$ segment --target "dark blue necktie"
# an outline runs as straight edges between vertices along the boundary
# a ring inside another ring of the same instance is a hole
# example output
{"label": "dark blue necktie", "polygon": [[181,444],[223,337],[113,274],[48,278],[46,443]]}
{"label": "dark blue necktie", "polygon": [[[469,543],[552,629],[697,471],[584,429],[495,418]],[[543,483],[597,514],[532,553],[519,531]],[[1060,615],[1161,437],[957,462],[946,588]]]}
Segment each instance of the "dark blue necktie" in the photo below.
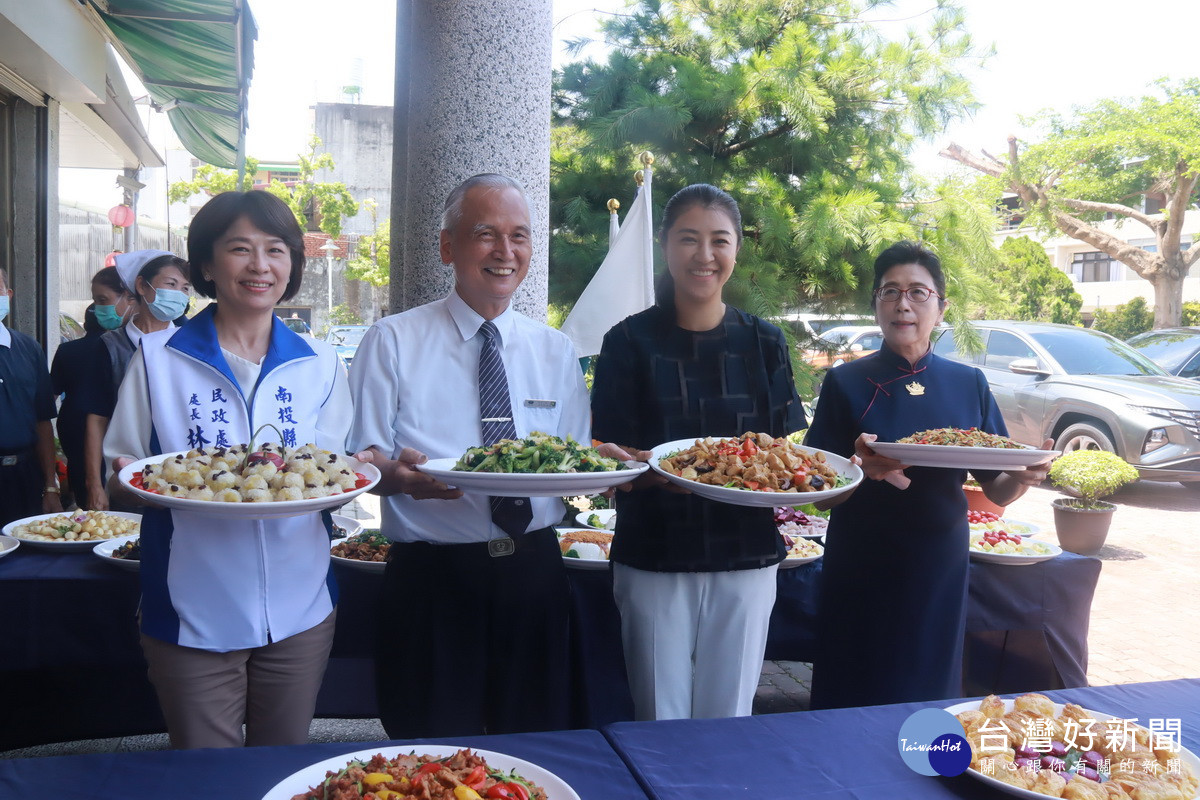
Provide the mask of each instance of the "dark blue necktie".
{"label": "dark blue necktie", "polygon": [[[498,332],[494,323],[487,319],[478,330],[483,338],[479,361],[479,389],[481,422],[483,445],[489,445],[504,439],[515,439],[516,435],[505,369],[496,341]],[[514,540],[524,534],[532,518],[531,504],[528,498],[490,497],[492,521]]]}

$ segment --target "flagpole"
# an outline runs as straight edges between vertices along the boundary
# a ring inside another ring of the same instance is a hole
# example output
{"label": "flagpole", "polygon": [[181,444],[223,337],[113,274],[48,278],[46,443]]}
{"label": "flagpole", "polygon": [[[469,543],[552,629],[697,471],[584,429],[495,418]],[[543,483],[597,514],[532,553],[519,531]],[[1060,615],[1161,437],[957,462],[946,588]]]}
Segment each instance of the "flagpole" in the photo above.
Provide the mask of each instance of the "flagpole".
{"label": "flagpole", "polygon": [[607,207],[610,214],[609,227],[609,249],[611,249],[613,243],[619,231],[619,224],[618,211],[620,207],[619,201],[615,198],[610,198],[607,202]]}

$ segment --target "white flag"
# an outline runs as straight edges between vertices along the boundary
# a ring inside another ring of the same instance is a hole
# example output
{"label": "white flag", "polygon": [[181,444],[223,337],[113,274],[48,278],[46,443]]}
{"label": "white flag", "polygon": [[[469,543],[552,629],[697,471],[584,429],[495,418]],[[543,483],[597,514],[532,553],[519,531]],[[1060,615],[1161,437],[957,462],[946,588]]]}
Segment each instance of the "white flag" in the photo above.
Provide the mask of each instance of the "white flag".
{"label": "white flag", "polygon": [[603,336],[618,322],[653,305],[654,301],[653,272],[653,229],[651,196],[651,169],[645,168],[643,185],[610,245],[608,254],[572,309],[561,329],[570,337],[580,358],[600,353]]}

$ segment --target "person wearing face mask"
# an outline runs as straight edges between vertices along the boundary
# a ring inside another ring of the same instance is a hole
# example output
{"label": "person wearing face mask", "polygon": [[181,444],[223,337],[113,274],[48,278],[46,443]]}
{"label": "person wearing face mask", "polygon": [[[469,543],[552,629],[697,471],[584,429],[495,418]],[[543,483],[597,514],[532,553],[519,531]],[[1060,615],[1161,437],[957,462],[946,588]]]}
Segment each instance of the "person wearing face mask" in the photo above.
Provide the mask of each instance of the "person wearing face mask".
{"label": "person wearing face mask", "polygon": [[54,435],[51,421],[56,415],[53,392],[44,354],[35,340],[19,331],[11,330],[4,324],[9,312],[11,295],[6,270],[0,266],[0,423],[0,527],[21,518],[44,513],[55,513],[62,510],[55,467]]}
{"label": "person wearing face mask", "polygon": [[[98,465],[86,478],[88,503],[93,508],[106,508],[108,501],[104,493],[102,446],[127,367],[144,335],[168,329],[184,314],[190,301],[190,282],[187,262],[170,252],[158,250],[140,250],[117,255],[112,274],[105,272],[104,284],[98,307],[98,319],[103,326],[116,325],[101,336],[102,352],[95,361],[97,366],[92,375],[93,386],[87,404],[84,462],[89,469],[94,462]],[[119,277],[120,294],[114,289],[110,274]]]}
{"label": "person wearing face mask", "polygon": [[134,306],[132,296],[125,288],[115,268],[106,266],[94,275],[91,282],[92,303],[85,312],[85,337],[59,345],[50,370],[55,394],[62,397],[56,426],[60,443],[67,462],[67,485],[76,505],[83,509],[105,510],[109,507],[104,489],[104,468],[99,438],[88,445],[86,432],[88,413],[102,413],[108,392],[97,387],[109,381],[107,373],[109,357],[101,341],[102,334],[120,327],[124,318]]}

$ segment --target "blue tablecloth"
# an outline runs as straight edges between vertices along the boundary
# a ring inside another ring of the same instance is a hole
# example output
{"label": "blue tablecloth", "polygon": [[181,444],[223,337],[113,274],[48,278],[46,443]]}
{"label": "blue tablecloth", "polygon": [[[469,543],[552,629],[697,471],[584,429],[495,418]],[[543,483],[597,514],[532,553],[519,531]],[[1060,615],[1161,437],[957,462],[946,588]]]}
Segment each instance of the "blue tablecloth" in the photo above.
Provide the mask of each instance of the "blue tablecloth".
{"label": "blue tablecloth", "polygon": [[[401,744],[397,742],[343,743],[298,746],[136,753],[116,753],[33,759],[0,760],[0,798],[39,798],[53,794],[97,800],[121,800],[159,798],[174,800],[258,800],[281,780],[306,766],[340,754]],[[569,784],[585,800],[605,800],[646,798],[629,771],[601,734],[595,731],[570,731],[562,732],[461,738],[453,740],[416,740],[411,743],[442,742],[494,751],[529,761],[551,772]]]}
{"label": "blue tablecloth", "polygon": [[[0,705],[0,749],[71,739],[137,734],[165,730],[154,696],[147,680],[136,631],[137,573],[119,569],[87,552],[49,553],[24,547],[0,562],[0,680],[25,689]],[[964,693],[1054,688],[1086,684],[1088,617],[1100,566],[1099,560],[1066,554],[1051,561],[1019,568],[972,563]],[[574,689],[567,702],[578,727],[595,727],[632,718],[632,705],[625,680],[617,611],[612,599],[610,572],[571,569],[570,574]],[[375,637],[380,635],[376,612],[381,576],[338,565],[335,570],[340,587],[338,626],[327,675],[316,707],[319,717],[371,717],[376,715],[372,663]],[[813,636],[821,571],[820,562],[780,572],[778,598],[772,617],[767,659],[819,661]]]}
{"label": "blue tablecloth", "polygon": [[[935,704],[910,704],[766,715],[736,719],[614,723],[603,730],[653,800],[692,800],[696,798],[788,798],[922,800],[961,798],[995,800],[997,791],[966,775],[953,778],[924,777],[910,770],[899,757],[897,739],[902,724],[912,712]],[[1073,701],[1093,711],[1138,719],[1145,726],[1150,718],[1181,720],[1184,746],[1196,752],[1200,744],[1200,679],[1058,690],[1046,693],[1058,702]]]}

